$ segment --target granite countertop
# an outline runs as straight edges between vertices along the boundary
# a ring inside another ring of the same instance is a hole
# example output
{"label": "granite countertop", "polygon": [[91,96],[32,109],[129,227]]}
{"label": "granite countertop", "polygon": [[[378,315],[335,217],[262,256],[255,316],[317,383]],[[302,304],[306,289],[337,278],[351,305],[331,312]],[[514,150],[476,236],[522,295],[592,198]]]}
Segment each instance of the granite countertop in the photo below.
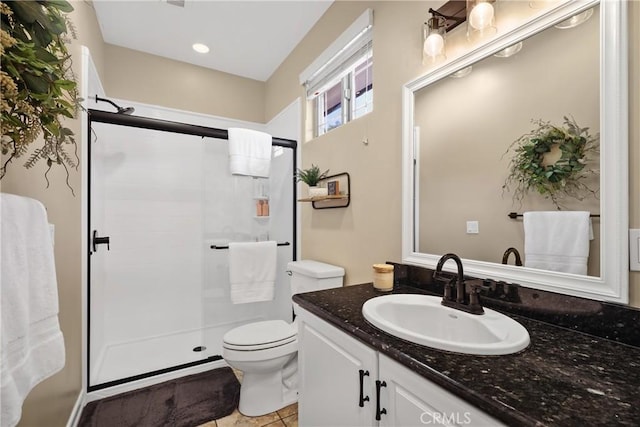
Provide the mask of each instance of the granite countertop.
{"label": "granite countertop", "polygon": [[[531,342],[526,349],[516,354],[497,356],[466,355],[444,351],[410,343],[394,337],[371,326],[363,317],[361,309],[366,300],[383,294],[375,290],[371,283],[294,295],[293,300],[300,306],[460,397],[510,426],[564,425],[569,426],[623,425],[636,426],[640,424],[640,348],[514,314],[505,313],[519,322],[529,331]],[[397,285],[391,293],[430,293],[413,287]]]}

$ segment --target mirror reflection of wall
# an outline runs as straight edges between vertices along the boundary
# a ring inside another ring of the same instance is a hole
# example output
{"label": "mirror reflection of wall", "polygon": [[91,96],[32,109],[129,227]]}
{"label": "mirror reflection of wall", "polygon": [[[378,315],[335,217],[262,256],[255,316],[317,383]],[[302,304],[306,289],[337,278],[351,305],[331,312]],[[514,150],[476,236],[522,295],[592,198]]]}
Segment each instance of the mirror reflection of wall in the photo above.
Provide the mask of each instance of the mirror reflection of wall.
{"label": "mirror reflection of wall", "polygon": [[[489,57],[473,65],[472,73],[462,78],[446,78],[415,92],[415,125],[420,128],[420,139],[417,205],[419,212],[417,228],[419,232],[416,252],[439,254],[454,252],[467,259],[500,263],[506,248],[515,247],[524,257],[524,232],[522,219],[510,219],[507,215],[511,211],[556,210],[550,200],[532,193],[520,203],[512,201],[512,194],[502,190],[509,168],[510,153],[504,154],[514,140],[536,127],[532,120],[539,119],[563,126],[563,116],[572,116],[581,127],[588,127],[592,136],[599,132],[600,115],[599,72],[599,8],[595,6],[593,16],[579,27],[563,30],[552,27],[526,40],[520,53],[507,58]],[[594,239],[590,243],[588,276],[600,276],[600,258],[599,219],[593,218]],[[584,200],[564,199],[563,210],[583,210],[600,214],[600,201],[591,195]],[[479,234],[467,234],[466,221],[479,221]],[[591,188],[599,189],[598,177],[594,176]]]}

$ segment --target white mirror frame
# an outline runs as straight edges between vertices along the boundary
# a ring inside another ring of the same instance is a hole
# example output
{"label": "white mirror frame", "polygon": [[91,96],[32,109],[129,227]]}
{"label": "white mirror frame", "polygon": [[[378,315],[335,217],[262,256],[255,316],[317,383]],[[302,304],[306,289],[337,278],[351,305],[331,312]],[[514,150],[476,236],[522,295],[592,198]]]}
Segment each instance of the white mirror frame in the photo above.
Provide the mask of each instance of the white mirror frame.
{"label": "white mirror frame", "polygon": [[[601,190],[600,194],[601,258],[601,277],[585,276],[491,263],[467,259],[463,260],[465,275],[517,283],[528,287],[599,300],[604,300],[627,304],[629,299],[628,198],[628,90],[627,8],[625,0],[589,0],[566,2],[507,33],[498,36],[489,42],[450,61],[407,84],[403,88],[403,172],[402,263],[435,269],[441,255],[414,252],[416,224],[416,210],[414,206],[414,162],[417,152],[414,142],[414,92],[507,47],[536,34],[546,28],[600,3],[600,49],[601,53],[600,82]],[[450,265],[444,268],[453,272]]]}

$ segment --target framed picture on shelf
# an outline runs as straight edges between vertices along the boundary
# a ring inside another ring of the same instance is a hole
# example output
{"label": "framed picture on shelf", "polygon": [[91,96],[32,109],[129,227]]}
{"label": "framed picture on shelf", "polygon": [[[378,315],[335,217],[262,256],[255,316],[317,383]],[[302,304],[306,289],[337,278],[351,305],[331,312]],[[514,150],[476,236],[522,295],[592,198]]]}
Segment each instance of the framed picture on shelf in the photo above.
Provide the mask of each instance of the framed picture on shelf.
{"label": "framed picture on shelf", "polygon": [[327,183],[328,195],[338,195],[340,194],[339,185],[339,181],[335,180],[334,181],[330,181]]}

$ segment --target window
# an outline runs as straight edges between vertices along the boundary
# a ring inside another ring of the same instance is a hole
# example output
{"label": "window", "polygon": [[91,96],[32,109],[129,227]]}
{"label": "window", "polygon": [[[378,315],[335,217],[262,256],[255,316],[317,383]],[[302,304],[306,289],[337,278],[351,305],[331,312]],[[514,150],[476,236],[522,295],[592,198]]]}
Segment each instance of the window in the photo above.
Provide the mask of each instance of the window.
{"label": "window", "polygon": [[354,119],[358,118],[372,111],[373,105],[372,11],[367,9],[325,52],[300,75],[301,82],[305,85],[309,107],[314,114],[307,116],[312,118],[313,137],[319,136]]}
{"label": "window", "polygon": [[373,71],[373,65],[372,58],[368,58],[358,65],[353,73],[352,84],[354,88],[353,94],[354,98],[353,109],[353,119],[358,118],[372,111],[373,107],[373,81],[372,77]]}
{"label": "window", "polygon": [[[317,129],[314,136],[317,136],[326,132],[343,124],[343,85],[342,80],[333,86],[316,96],[314,103],[314,116],[316,117]],[[317,130],[323,130],[320,132]]]}

